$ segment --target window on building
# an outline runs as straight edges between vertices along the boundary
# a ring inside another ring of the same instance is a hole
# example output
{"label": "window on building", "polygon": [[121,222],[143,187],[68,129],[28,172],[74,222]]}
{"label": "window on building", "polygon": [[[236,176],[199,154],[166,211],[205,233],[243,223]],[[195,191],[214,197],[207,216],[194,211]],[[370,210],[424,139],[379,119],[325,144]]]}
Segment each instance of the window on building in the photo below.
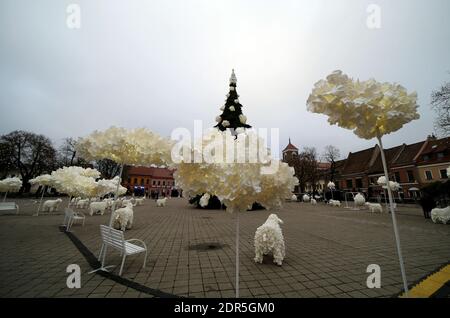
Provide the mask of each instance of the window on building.
{"label": "window on building", "polygon": [[446,169],[442,169],[441,171],[440,169],[440,175],[441,179],[448,179],[447,171]]}
{"label": "window on building", "polygon": [[137,178],[134,178],[134,184],[137,184]]}
{"label": "window on building", "polygon": [[148,178],[146,181],[147,186],[148,185],[150,180]]}
{"label": "window on building", "polygon": [[428,155],[424,155],[423,157],[424,161],[428,161],[430,158],[430,156]]}
{"label": "window on building", "polygon": [[156,181],[154,180],[153,179],[152,185],[156,185]]}
{"label": "window on building", "polygon": [[431,180],[433,179],[432,172],[430,171],[425,171],[425,174],[426,180]]}
{"label": "window on building", "polygon": [[158,187],[161,183],[161,181],[159,179],[157,185],[158,183]]}
{"label": "window on building", "polygon": [[415,180],[414,175],[412,170],[408,170],[407,173],[408,177],[408,181],[410,182],[414,182]]}
{"label": "window on building", "polygon": [[164,180],[162,184],[164,187],[166,183]]}
{"label": "window on building", "polygon": [[352,188],[353,187],[353,183],[351,179],[347,179],[349,180],[346,180],[346,184],[347,188]]}
{"label": "window on building", "polygon": [[395,172],[395,180],[396,182],[400,182],[400,173],[399,172]]}
{"label": "window on building", "polygon": [[362,180],[363,179],[359,178],[355,180],[356,182],[356,187],[358,188],[362,188],[363,186]]}
{"label": "window on building", "polygon": [[440,159],[444,157],[444,153],[443,152],[439,152],[438,154],[437,152],[437,158]]}

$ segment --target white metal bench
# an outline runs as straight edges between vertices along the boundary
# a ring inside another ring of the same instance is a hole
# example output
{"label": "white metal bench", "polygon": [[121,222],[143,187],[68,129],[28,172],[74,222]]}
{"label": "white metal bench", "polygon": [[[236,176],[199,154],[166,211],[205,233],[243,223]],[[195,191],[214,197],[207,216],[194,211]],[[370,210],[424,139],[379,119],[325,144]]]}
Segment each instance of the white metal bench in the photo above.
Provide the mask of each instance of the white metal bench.
{"label": "white metal bench", "polygon": [[[147,247],[145,243],[141,240],[137,239],[133,239],[125,240],[124,236],[124,232],[112,228],[105,225],[100,225],[100,229],[102,238],[102,245],[98,260],[102,259],[102,268],[104,268],[104,264],[107,250],[107,247],[111,247],[121,252],[122,257],[121,268],[120,266],[119,276],[123,275],[122,274],[123,268],[126,256],[137,254],[145,252],[145,256],[143,266],[145,268],[147,256]],[[143,246],[138,245],[130,243],[135,241],[141,243]]]}
{"label": "white metal bench", "polygon": [[18,214],[19,212],[19,206],[14,202],[0,202],[0,212],[9,211],[15,211],[15,214]]}
{"label": "white metal bench", "polygon": [[85,220],[85,216],[84,214],[80,212],[76,212],[69,208],[65,208],[65,212],[64,225],[66,227],[66,231],[69,231],[72,225],[77,221],[82,221],[82,226],[84,226]]}

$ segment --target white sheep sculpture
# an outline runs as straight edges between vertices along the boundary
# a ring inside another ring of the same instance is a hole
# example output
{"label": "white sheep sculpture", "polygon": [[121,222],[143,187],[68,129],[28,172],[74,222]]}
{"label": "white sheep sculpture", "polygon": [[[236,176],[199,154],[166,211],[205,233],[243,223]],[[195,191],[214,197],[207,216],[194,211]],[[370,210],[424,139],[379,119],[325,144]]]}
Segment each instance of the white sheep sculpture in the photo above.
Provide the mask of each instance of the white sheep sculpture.
{"label": "white sheep sculpture", "polygon": [[382,213],[383,213],[383,209],[381,205],[382,204],[377,203],[373,203],[367,202],[365,204],[369,209],[371,213],[377,212]]}
{"label": "white sheep sculpture", "polygon": [[255,233],[254,242],[255,252],[255,256],[254,261],[261,264],[263,260],[263,256],[272,253],[273,257],[273,262],[280,266],[281,266],[283,261],[285,257],[285,244],[284,239],[280,225],[284,222],[275,214],[270,214],[265,223],[258,227]]}
{"label": "white sheep sculpture", "polygon": [[447,207],[442,209],[443,208],[436,208],[432,209],[431,214],[431,218],[434,223],[441,223],[445,224],[450,223],[450,206]]}
{"label": "white sheep sculpture", "polygon": [[102,216],[105,212],[105,211],[108,207],[108,202],[102,201],[104,202],[94,202],[90,203],[90,213],[91,217],[94,213],[99,212]]}
{"label": "white sheep sculpture", "polygon": [[62,201],[59,197],[58,199],[54,200],[46,200],[43,205],[43,211],[53,212],[58,210],[59,206]]}
{"label": "white sheep sculpture", "polygon": [[161,199],[157,199],[156,201],[157,207],[165,207],[167,201],[167,197],[165,197]]}
{"label": "white sheep sculpture", "polygon": [[129,202],[126,207],[118,209],[113,212],[113,226],[115,229],[119,229],[123,231],[127,229],[131,229],[133,225],[134,212],[133,211],[133,206],[131,202]]}

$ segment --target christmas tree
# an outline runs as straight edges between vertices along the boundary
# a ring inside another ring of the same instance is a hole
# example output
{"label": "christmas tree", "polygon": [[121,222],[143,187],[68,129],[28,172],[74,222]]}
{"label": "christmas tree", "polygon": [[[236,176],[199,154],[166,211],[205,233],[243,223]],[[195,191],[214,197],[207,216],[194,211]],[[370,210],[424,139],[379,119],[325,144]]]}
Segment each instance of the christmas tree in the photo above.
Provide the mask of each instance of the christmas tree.
{"label": "christmas tree", "polygon": [[[236,87],[237,79],[233,68],[230,80],[230,88],[225,104],[221,108],[222,114],[216,118],[217,125],[213,126],[222,131],[229,129],[234,136],[236,128],[251,128],[251,125],[246,124],[247,118],[242,112],[242,106],[239,102],[239,95],[237,94]],[[207,205],[202,207],[200,204],[201,197],[205,194],[200,194],[188,200],[191,204],[195,204],[198,208],[213,209],[224,209],[226,208],[215,195],[210,197]],[[255,202],[250,210],[264,209],[261,205]]]}
{"label": "christmas tree", "polygon": [[242,106],[239,101],[239,96],[236,90],[237,79],[233,68],[230,80],[229,91],[225,104],[221,108],[222,114],[216,118],[217,125],[213,126],[223,131],[230,129],[234,135],[234,130],[238,128],[251,128],[251,125],[246,124],[247,118],[242,112]]}

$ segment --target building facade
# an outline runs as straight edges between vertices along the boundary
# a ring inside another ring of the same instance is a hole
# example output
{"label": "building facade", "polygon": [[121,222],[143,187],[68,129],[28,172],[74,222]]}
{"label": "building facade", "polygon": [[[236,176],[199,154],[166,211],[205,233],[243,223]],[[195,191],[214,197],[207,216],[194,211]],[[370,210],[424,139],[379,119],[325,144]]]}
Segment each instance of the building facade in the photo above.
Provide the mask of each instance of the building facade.
{"label": "building facade", "polygon": [[[439,139],[433,136],[429,136],[426,140],[409,145],[405,144],[391,148],[385,149],[385,153],[389,174],[389,179],[398,182],[401,188],[395,194],[396,198],[401,200],[406,199],[418,199],[420,196],[420,188],[432,182],[439,181],[445,181],[448,179],[446,168],[450,166],[450,137]],[[377,183],[378,178],[384,175],[379,146],[375,146],[355,153],[351,152],[343,162],[337,173],[336,182],[338,188],[343,191],[348,192],[363,192],[367,198],[373,199],[386,196],[385,190],[380,187]]]}
{"label": "building facade", "polygon": [[171,196],[173,191],[177,190],[175,186],[175,182],[173,176],[174,171],[167,168],[144,167],[126,166],[126,176],[121,184],[127,188],[130,193],[137,195],[146,195],[154,197],[157,196]]}

